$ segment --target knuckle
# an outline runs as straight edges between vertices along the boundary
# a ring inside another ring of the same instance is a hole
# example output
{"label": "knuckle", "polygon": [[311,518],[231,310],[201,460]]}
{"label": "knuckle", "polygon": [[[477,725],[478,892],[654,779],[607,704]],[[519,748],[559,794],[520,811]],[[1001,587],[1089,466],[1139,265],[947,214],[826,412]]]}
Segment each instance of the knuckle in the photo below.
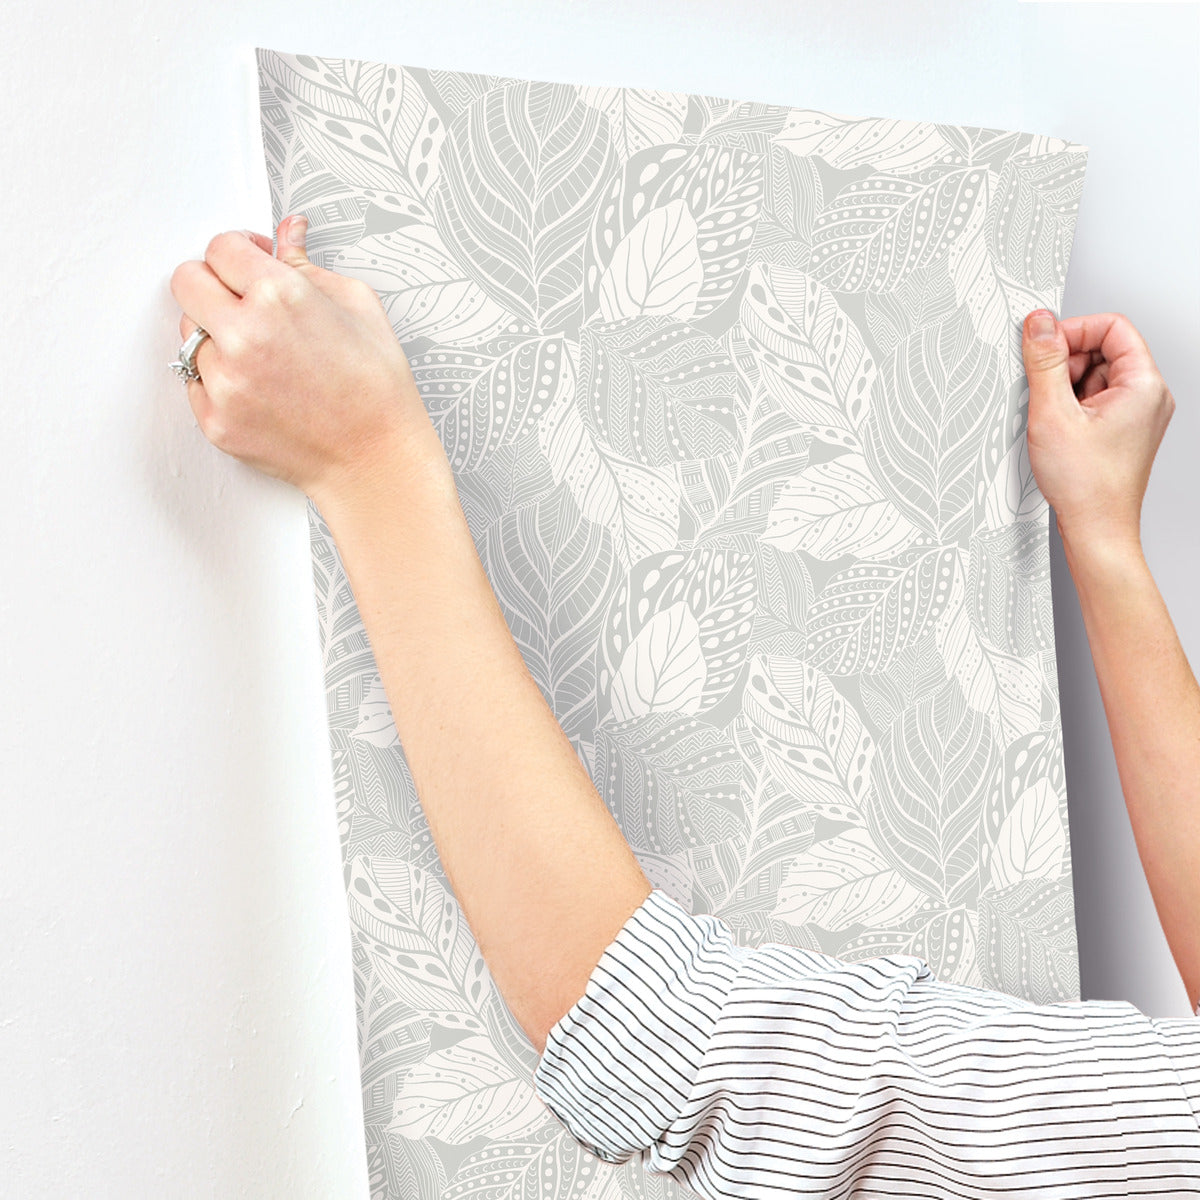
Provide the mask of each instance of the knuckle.
{"label": "knuckle", "polygon": [[244,294],[244,299],[255,305],[268,305],[272,303],[275,297],[275,284],[272,277],[264,275],[251,280]]}
{"label": "knuckle", "polygon": [[387,311],[377,291],[370,285],[360,280],[354,280],[347,287],[342,296],[343,302],[356,312],[375,322],[390,324]]}
{"label": "knuckle", "polygon": [[267,307],[286,307],[295,304],[302,292],[303,281],[294,276],[269,274],[261,276],[252,281],[246,293],[247,297],[252,297],[255,304]]}
{"label": "knuckle", "polygon": [[209,403],[197,411],[197,422],[204,436],[215,445],[220,446],[228,436],[228,423],[223,394],[219,392],[215,394],[209,391]]}
{"label": "knuckle", "polygon": [[186,287],[189,278],[193,273],[198,264],[193,259],[177,264],[170,278],[170,290],[177,300],[180,298],[179,294],[181,287]]}
{"label": "knuckle", "polygon": [[307,284],[301,275],[296,271],[279,278],[277,286],[280,303],[290,306],[298,305],[307,294]]}
{"label": "knuckle", "polygon": [[378,294],[375,289],[363,279],[356,277],[350,277],[349,281],[351,289],[355,293],[365,301],[378,301]]}
{"label": "knuckle", "polygon": [[252,348],[244,327],[230,327],[221,334],[221,352],[224,359],[231,361],[236,361],[246,356],[247,350]]}
{"label": "knuckle", "polygon": [[211,238],[206,247],[205,255],[206,261],[212,254],[214,249],[218,249],[227,243],[232,238],[243,236],[230,231],[222,231]]}

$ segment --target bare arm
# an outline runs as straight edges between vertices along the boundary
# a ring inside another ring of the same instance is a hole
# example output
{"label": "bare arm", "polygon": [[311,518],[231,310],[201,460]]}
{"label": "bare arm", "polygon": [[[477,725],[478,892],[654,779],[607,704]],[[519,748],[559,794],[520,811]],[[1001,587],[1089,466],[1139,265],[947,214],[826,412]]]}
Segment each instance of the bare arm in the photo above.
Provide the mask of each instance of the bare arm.
{"label": "bare arm", "polygon": [[1200,1001],[1200,689],[1139,545],[1071,539],[1067,534],[1063,543],[1080,603],[1131,825],[1159,919],[1194,1010]]}
{"label": "bare arm", "polygon": [[1053,339],[1034,343],[1026,328],[1025,356],[1030,385],[1029,444],[1031,463],[1044,496],[1053,505],[1082,612],[1131,825],[1156,909],[1193,1009],[1200,1003],[1200,689],[1142,551],[1140,536],[1140,510],[1152,462],[1174,408],[1174,401],[1137,330],[1120,314],[1098,314],[1061,321]]}
{"label": "bare arm", "polygon": [[[377,483],[367,478],[316,500],[337,544],[374,652],[400,739],[440,858],[486,963],[511,1012],[541,1054],[550,1027],[581,995],[599,957],[652,887],[525,664],[479,559],[441,444],[430,425],[427,439],[396,446],[390,468],[386,456]],[[414,458],[425,452],[427,471],[413,472]]]}
{"label": "bare arm", "polygon": [[211,334],[195,355],[202,381],[188,382],[188,399],[204,435],[223,451],[308,493],[331,528],[362,615],[409,766],[442,863],[487,965],[506,1003],[541,1055],[549,1029],[581,995],[601,954],[652,888],[527,669],[477,555],[445,454],[379,298],[369,285],[310,264],[297,220],[283,218],[274,255],[270,238],[227,231],[211,239],[204,260],[177,266],[170,285],[182,308],[181,337],[200,324]]}

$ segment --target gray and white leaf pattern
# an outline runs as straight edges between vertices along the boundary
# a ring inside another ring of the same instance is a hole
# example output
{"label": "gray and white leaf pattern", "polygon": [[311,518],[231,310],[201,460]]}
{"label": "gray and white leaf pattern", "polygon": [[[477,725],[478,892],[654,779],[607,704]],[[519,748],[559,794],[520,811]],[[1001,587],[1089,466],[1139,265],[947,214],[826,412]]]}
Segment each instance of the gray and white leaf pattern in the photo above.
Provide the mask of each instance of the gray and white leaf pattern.
{"label": "gray and white leaf pattern", "polygon": [[[651,880],[693,911],[721,915],[744,945],[780,940],[853,959],[895,952],[921,955],[940,978],[1050,1002],[1079,996],[1048,560],[1048,508],[1029,469],[1019,324],[1032,307],[1060,308],[1087,147],[1031,133],[843,114],[695,94],[543,81],[258,50],[261,120],[274,217],[302,208],[313,262],[365,281],[379,294],[447,454],[481,560],[524,660]],[[340,557],[319,511],[309,506],[314,582],[352,942],[371,1197],[626,1200],[682,1194],[638,1163],[603,1165],[574,1144],[531,1090],[536,1055],[496,990],[439,862]]]}
{"label": "gray and white leaf pattern", "polygon": [[887,558],[909,548],[920,537],[920,532],[877,487],[874,476],[861,454],[850,452],[817,464],[786,481],[772,510],[769,525],[761,537],[785,551],[803,550],[814,558],[829,562],[848,556],[863,558]]}
{"label": "gray and white leaf pattern", "polygon": [[762,379],[806,431],[837,446],[860,447],[857,432],[866,414],[876,369],[862,336],[832,295],[814,276],[782,267],[756,264],[748,273],[740,315],[742,333],[755,354]]}

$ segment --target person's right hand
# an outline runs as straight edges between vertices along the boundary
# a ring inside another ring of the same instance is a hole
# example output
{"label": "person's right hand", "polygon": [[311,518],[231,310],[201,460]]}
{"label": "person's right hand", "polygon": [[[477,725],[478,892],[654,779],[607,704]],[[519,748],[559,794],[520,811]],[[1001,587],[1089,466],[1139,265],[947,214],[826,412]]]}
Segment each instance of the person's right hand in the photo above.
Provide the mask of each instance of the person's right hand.
{"label": "person's right hand", "polygon": [[[1059,323],[1043,308],[1027,315],[1023,329],[1023,356],[1029,383],[1028,448],[1031,467],[1043,496],[1054,509],[1063,543],[1115,539],[1140,545],[1140,513],[1153,460],[1176,405],[1141,336],[1124,314],[1104,313],[1067,318]],[[1036,337],[1038,315],[1050,317],[1049,334]]]}

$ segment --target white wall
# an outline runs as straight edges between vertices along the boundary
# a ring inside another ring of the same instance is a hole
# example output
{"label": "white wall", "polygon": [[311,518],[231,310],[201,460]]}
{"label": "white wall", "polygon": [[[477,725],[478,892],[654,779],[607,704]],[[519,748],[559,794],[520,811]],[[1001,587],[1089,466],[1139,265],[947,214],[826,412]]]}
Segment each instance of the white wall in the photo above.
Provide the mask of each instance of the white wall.
{"label": "white wall", "polygon": [[[888,3],[661,0],[640,12],[630,0],[415,5],[282,3],[188,7],[115,0],[105,6],[5,7],[0,40],[0,233],[7,248],[0,297],[0,495],[3,529],[0,863],[0,1193],[7,1197],[365,1197],[348,932],[334,819],[303,495],[219,453],[199,434],[181,385],[165,365],[180,343],[169,274],[223,228],[270,230],[252,47],[553,79],[653,86],[873,115],[920,117],[1057,134],[1091,147],[1064,311],[1124,310],[1143,331],[1179,402],[1143,508],[1147,555],[1192,661],[1200,664],[1197,315],[1198,15],[1196,5]],[[1186,1015],[1185,995],[1164,943],[1132,842],[1073,586],[1055,538],[1054,587],[1084,996],[1132,1000],[1152,1016]]]}

